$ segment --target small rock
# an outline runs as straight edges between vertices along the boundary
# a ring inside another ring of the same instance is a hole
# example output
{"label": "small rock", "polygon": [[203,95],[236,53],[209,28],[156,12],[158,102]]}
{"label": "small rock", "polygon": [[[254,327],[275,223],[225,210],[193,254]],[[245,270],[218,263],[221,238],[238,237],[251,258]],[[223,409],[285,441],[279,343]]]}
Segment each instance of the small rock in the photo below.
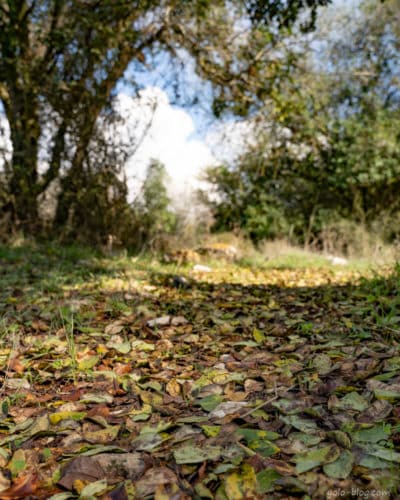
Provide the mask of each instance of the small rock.
{"label": "small rock", "polygon": [[174,326],[179,326],[188,324],[188,320],[185,317],[181,316],[176,316],[171,319],[171,325]]}
{"label": "small rock", "polygon": [[163,326],[167,326],[170,324],[171,320],[171,316],[167,315],[165,316],[160,317],[147,321],[147,326],[149,326],[151,328]]}
{"label": "small rock", "polygon": [[350,262],[346,259],[341,257],[330,255],[327,257],[331,264],[336,265],[346,265]]}
{"label": "small rock", "polygon": [[212,272],[212,269],[209,267],[204,265],[198,264],[197,264],[193,266],[192,270],[196,272]]}

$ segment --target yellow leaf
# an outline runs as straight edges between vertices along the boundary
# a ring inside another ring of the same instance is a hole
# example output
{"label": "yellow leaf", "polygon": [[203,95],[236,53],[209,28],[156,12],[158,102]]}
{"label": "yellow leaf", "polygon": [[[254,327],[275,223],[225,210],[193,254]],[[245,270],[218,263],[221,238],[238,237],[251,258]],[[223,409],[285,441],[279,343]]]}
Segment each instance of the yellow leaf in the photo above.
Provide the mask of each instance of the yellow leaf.
{"label": "yellow leaf", "polygon": [[78,363],[78,368],[83,371],[84,371],[88,370],[92,368],[97,364],[100,359],[100,356],[97,356],[93,355],[83,359]]}
{"label": "yellow leaf", "polygon": [[220,432],[221,427],[219,426],[203,425],[201,427],[204,433],[207,437],[216,437]]}
{"label": "yellow leaf", "polygon": [[97,443],[104,444],[113,442],[117,437],[120,430],[119,424],[114,426],[109,426],[103,429],[95,431],[86,431],[84,434],[84,438],[88,441],[92,443]]}
{"label": "yellow leaf", "polygon": [[250,498],[253,496],[257,488],[257,481],[255,472],[253,468],[246,464],[241,467],[241,473],[236,472],[229,475],[225,482],[225,489],[227,497],[231,500],[240,500]]}
{"label": "yellow leaf", "polygon": [[151,405],[147,404],[144,404],[142,408],[137,410],[134,410],[130,411],[129,415],[133,415],[133,416],[137,415],[146,414],[150,414],[152,413],[152,409]]}
{"label": "yellow leaf", "polygon": [[158,405],[162,404],[163,399],[161,395],[155,393],[144,391],[140,391],[140,397],[143,403],[148,404]]}
{"label": "yellow leaf", "polygon": [[255,328],[253,331],[253,337],[256,342],[260,344],[261,343],[265,340],[265,334],[259,330]]}
{"label": "yellow leaf", "polygon": [[239,474],[238,473],[234,473],[229,475],[225,481],[225,489],[227,497],[231,500],[242,500],[244,497],[240,487],[241,485],[241,479]]}
{"label": "yellow leaf", "polygon": [[174,397],[176,397],[180,395],[181,389],[180,385],[175,379],[171,379],[166,385],[166,390],[168,394]]}
{"label": "yellow leaf", "polygon": [[73,487],[75,491],[79,494],[85,487],[88,483],[79,479],[77,479],[73,481]]}
{"label": "yellow leaf", "polygon": [[61,421],[70,419],[71,420],[81,420],[86,417],[86,412],[65,411],[59,412],[51,414],[49,416],[50,424],[55,425]]}

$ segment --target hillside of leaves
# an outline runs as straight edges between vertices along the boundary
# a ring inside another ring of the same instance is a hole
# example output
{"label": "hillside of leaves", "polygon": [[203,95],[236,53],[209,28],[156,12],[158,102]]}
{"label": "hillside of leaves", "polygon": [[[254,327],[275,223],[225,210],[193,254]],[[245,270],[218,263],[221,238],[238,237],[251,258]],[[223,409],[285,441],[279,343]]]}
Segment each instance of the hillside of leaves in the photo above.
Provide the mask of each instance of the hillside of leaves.
{"label": "hillside of leaves", "polygon": [[107,260],[72,248],[0,248],[0,394],[0,500],[27,499],[193,499],[238,500],[242,499],[341,498],[371,494],[377,499],[400,495],[400,301],[398,269],[364,277],[345,268],[321,267],[255,269],[220,263],[209,273],[194,272],[190,267],[163,266],[154,261],[128,258]]}

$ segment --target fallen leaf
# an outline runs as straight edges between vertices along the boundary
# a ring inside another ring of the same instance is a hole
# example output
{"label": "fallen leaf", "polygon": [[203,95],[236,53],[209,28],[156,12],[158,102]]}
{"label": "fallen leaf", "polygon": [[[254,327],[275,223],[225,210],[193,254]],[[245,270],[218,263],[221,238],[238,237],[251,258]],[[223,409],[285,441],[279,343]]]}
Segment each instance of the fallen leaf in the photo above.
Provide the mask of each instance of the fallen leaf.
{"label": "fallen leaf", "polygon": [[174,379],[171,379],[166,385],[166,390],[168,394],[175,397],[179,396],[181,392],[181,388],[179,383]]}
{"label": "fallen leaf", "polygon": [[95,497],[103,493],[107,490],[107,482],[104,478],[100,480],[96,481],[89,484],[84,487],[79,493],[80,493],[80,497],[83,499],[87,497],[92,498],[90,497]]}
{"label": "fallen leaf", "polygon": [[369,390],[373,391],[374,394],[377,399],[395,400],[400,399],[400,384],[389,384],[376,380],[372,379],[367,382],[367,386]]}
{"label": "fallen leaf", "polygon": [[391,428],[385,425],[378,424],[369,428],[361,429],[351,432],[351,436],[354,441],[359,442],[372,443],[376,443],[387,440],[391,432]]}
{"label": "fallen leaf", "polygon": [[240,414],[241,410],[242,410],[248,406],[248,402],[223,402],[217,406],[208,414],[211,419],[217,418],[221,419],[228,415]]}
{"label": "fallen leaf", "polygon": [[7,378],[5,382],[5,387],[12,390],[25,390],[27,391],[31,389],[31,385],[27,379],[23,378]]}
{"label": "fallen leaf", "polygon": [[10,478],[5,475],[1,470],[0,473],[0,495],[2,491],[6,490],[10,487],[11,483],[11,482]]}
{"label": "fallen leaf", "polygon": [[384,420],[392,413],[393,407],[389,402],[383,399],[384,400],[377,400],[363,412],[359,415],[358,420],[360,422],[367,422],[372,423],[379,422]]}
{"label": "fallen leaf", "polygon": [[336,446],[328,446],[312,450],[308,452],[297,455],[293,458],[296,463],[296,471],[299,473],[303,473],[308,471],[318,466],[335,461],[339,457],[340,451]]}
{"label": "fallen leaf", "polygon": [[290,425],[304,433],[313,433],[318,431],[318,427],[316,423],[312,420],[303,418],[296,415],[289,415],[280,417],[282,421],[289,425]]}
{"label": "fallen leaf", "polygon": [[26,468],[27,464],[26,459],[25,452],[23,449],[19,449],[14,452],[14,453],[7,467],[10,471],[12,476],[15,477],[17,476]]}
{"label": "fallen leaf", "polygon": [[115,335],[119,333],[124,330],[125,325],[120,323],[121,322],[117,321],[106,326],[105,329],[105,334],[108,335]]}
{"label": "fallen leaf", "polygon": [[331,370],[332,364],[330,357],[325,354],[322,353],[315,356],[313,360],[313,365],[316,369],[317,371],[320,375],[324,375],[328,374]]}
{"label": "fallen leaf", "polygon": [[98,364],[97,363],[101,360],[100,356],[96,355],[88,355],[80,360],[78,363],[78,369],[84,371],[89,370]]}
{"label": "fallen leaf", "polygon": [[81,396],[80,401],[82,403],[99,403],[112,404],[114,399],[110,394],[104,393],[85,393]]}
{"label": "fallen leaf", "polygon": [[275,469],[268,468],[261,471],[256,475],[257,483],[257,489],[258,493],[263,494],[273,491],[275,483],[278,479],[282,477]]}
{"label": "fallen leaf", "polygon": [[9,489],[3,490],[0,494],[0,500],[13,500],[22,499],[26,498],[35,493],[39,486],[39,482],[37,476],[33,474],[29,474],[20,476],[14,480],[12,485]]}
{"label": "fallen leaf", "polygon": [[158,486],[168,484],[173,484],[177,482],[177,477],[169,468],[165,467],[154,467],[149,469],[144,473],[143,477],[138,480],[135,484],[136,491],[139,498],[144,498],[154,494]]}
{"label": "fallen leaf", "polygon": [[94,482],[104,478],[105,474],[103,469],[99,464],[97,460],[91,457],[80,456],[68,462],[61,470],[61,477],[57,484],[69,490],[72,490],[74,486],[74,482],[77,480],[89,482]]}
{"label": "fallen leaf", "polygon": [[49,415],[49,420],[52,425],[55,425],[64,420],[69,420],[69,419],[77,421],[83,420],[86,416],[87,414],[86,412],[68,411],[61,411]]}
{"label": "fallen leaf", "polygon": [[220,395],[216,394],[214,394],[206,396],[199,401],[199,405],[201,406],[204,411],[210,412],[217,408],[219,404],[223,401],[224,397]]}
{"label": "fallen leaf", "polygon": [[19,374],[21,374],[25,371],[25,367],[21,362],[19,358],[15,357],[13,358],[11,358],[8,363],[8,369],[11,371],[13,371]]}
{"label": "fallen leaf", "polygon": [[226,495],[229,500],[242,500],[246,498],[250,498],[256,493],[257,487],[257,481],[255,473],[253,468],[247,464],[244,464],[239,472],[235,472],[227,476],[224,483]]}
{"label": "fallen leaf", "polygon": [[200,447],[187,445],[178,449],[173,452],[174,457],[177,464],[193,464],[200,463],[207,460],[215,461],[219,459],[222,451],[220,447],[216,446],[208,446]]}
{"label": "fallen leaf", "polygon": [[171,325],[174,326],[180,326],[188,324],[188,320],[183,316],[173,316],[171,320]]}
{"label": "fallen leaf", "polygon": [[353,466],[354,462],[354,458],[352,453],[348,450],[344,450],[336,460],[323,466],[323,470],[325,474],[329,477],[336,479],[346,479],[351,473]]}
{"label": "fallen leaf", "polygon": [[105,476],[110,483],[113,484],[123,480],[127,478],[131,480],[135,480],[141,477],[145,468],[145,463],[141,454],[137,453],[103,453],[96,455],[96,460],[104,472]]}

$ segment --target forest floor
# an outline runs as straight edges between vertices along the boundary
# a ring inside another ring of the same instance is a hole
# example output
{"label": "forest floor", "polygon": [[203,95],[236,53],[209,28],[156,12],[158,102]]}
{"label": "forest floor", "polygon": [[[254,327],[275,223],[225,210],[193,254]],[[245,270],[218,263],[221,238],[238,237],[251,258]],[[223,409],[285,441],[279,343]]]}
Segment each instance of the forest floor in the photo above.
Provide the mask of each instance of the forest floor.
{"label": "forest floor", "polygon": [[214,499],[222,500],[299,498],[393,498],[400,493],[400,272],[383,270],[376,274],[326,266],[260,269],[220,263],[210,272],[194,272],[189,266],[179,269],[143,259],[102,259],[78,250],[53,247],[33,248],[0,248],[0,499],[155,499],[159,500]]}

